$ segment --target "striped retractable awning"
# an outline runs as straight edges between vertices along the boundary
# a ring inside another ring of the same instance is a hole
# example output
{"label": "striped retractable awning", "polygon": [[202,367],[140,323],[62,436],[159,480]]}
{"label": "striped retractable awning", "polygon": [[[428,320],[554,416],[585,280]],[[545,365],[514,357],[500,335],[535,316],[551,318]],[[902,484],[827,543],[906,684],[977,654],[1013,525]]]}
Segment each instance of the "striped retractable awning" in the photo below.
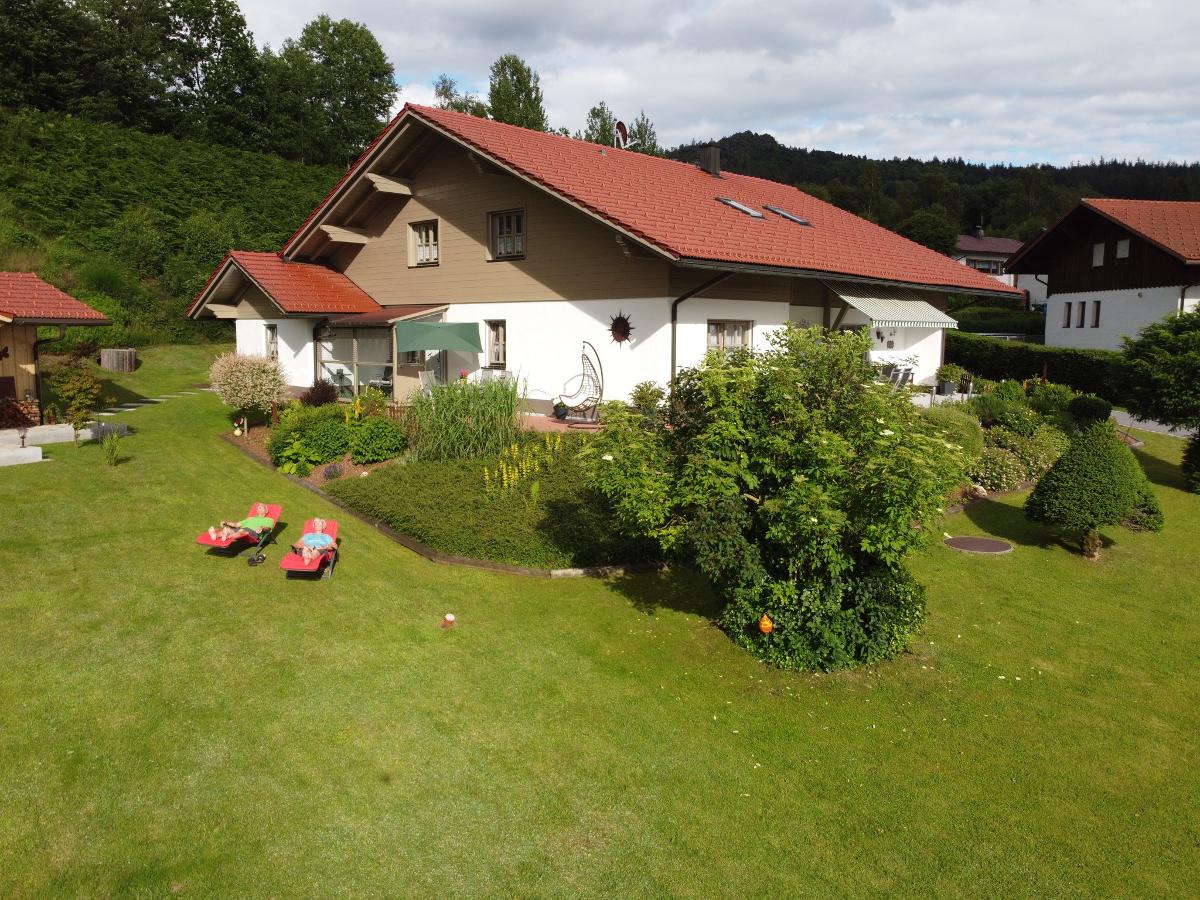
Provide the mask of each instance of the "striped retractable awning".
{"label": "striped retractable awning", "polygon": [[870,319],[872,325],[886,327],[957,328],[957,322],[944,312],[940,311],[920,297],[916,292],[899,287],[828,281],[825,285],[850,306],[860,311]]}

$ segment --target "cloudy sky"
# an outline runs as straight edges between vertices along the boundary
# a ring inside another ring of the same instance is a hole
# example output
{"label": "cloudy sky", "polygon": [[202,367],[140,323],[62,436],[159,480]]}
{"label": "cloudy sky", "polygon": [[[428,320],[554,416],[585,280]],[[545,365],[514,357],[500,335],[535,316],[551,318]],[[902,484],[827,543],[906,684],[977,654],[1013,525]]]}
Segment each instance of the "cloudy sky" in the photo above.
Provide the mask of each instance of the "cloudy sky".
{"label": "cloudy sky", "polygon": [[644,108],[667,146],[747,130],[772,133],[781,143],[875,156],[958,156],[987,162],[1065,162],[1103,157],[1200,160],[1200,2],[1185,0],[799,0],[683,0],[520,0],[501,3],[471,0],[240,0],[255,40],[277,46],[322,12],[363,22],[374,32],[395,66],[404,101],[431,103],[433,78],[444,71],[469,88],[486,93],[488,67],[501,52],[517,52],[539,71],[552,125],[580,128],[589,107],[602,98],[627,122]]}

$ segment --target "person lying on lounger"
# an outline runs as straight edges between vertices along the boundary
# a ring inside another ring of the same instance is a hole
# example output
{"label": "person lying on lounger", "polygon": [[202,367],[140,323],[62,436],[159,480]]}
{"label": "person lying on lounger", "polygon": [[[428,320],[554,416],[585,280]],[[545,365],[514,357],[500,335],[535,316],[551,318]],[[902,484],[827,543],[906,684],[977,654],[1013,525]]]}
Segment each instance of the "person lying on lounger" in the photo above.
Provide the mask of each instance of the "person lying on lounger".
{"label": "person lying on lounger", "polygon": [[252,537],[259,539],[275,525],[274,521],[269,517],[267,504],[256,503],[252,509],[249,517],[238,522],[223,521],[217,526],[209,527],[208,532],[211,539],[224,541],[246,537]]}
{"label": "person lying on lounger", "polygon": [[300,554],[305,561],[309,562],[320,557],[330,546],[333,542],[332,536],[325,533],[326,520],[316,517],[312,522],[312,531],[305,533],[292,546],[292,551]]}

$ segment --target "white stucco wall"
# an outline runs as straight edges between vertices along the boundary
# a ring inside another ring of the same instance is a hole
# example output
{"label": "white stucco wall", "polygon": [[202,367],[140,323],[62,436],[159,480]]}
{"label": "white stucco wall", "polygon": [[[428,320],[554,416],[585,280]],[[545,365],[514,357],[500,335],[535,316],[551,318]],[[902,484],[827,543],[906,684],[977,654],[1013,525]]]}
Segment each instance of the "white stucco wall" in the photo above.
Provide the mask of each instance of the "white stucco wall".
{"label": "white stucco wall", "polygon": [[[670,312],[673,297],[661,297],[614,301],[551,301],[453,304],[446,310],[446,322],[481,322],[481,337],[486,349],[487,335],[483,321],[501,319],[507,323],[507,367],[526,383],[529,400],[551,403],[564,392],[564,382],[580,373],[582,341],[589,341],[597,351],[605,379],[605,400],[627,399],[634,385],[646,380],[665,385],[670,376],[671,331]],[[782,302],[694,298],[679,305],[677,331],[677,366],[681,368],[698,364],[707,350],[707,320],[726,319],[753,322],[753,346],[766,348],[766,333],[787,321],[788,305]],[[481,355],[455,352],[447,354],[446,374],[453,379],[463,369],[474,374],[481,366]],[[613,343],[609,331],[611,318],[620,312],[628,316],[633,327],[631,340],[623,344]]]}
{"label": "white stucco wall", "polygon": [[[1168,287],[1054,294],[1047,299],[1046,345],[1094,349],[1120,349],[1122,335],[1134,336],[1145,325],[1162,319],[1178,310],[1181,286]],[[1092,328],[1094,302],[1101,302],[1100,327]],[[1071,327],[1063,327],[1064,306],[1068,302],[1072,303]],[[1086,303],[1085,324],[1082,328],[1077,326],[1079,303]],[[1185,309],[1195,309],[1200,299],[1189,295]]]}
{"label": "white stucco wall", "polygon": [[239,354],[261,356],[266,354],[266,326],[273,325],[277,326],[279,360],[285,379],[290,386],[304,388],[312,386],[314,375],[314,349],[312,337],[313,320],[308,319],[238,319],[235,323],[236,349]]}

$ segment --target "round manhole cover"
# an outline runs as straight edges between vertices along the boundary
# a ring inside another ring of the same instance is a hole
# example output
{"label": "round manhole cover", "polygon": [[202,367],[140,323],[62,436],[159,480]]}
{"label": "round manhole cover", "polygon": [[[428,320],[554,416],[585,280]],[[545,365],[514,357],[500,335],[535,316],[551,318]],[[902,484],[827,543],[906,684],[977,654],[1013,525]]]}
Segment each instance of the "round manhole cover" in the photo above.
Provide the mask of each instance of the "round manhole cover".
{"label": "round manhole cover", "polygon": [[945,537],[944,542],[947,546],[964,552],[986,554],[1004,554],[1012,551],[1013,545],[1005,541],[992,538],[964,536]]}

